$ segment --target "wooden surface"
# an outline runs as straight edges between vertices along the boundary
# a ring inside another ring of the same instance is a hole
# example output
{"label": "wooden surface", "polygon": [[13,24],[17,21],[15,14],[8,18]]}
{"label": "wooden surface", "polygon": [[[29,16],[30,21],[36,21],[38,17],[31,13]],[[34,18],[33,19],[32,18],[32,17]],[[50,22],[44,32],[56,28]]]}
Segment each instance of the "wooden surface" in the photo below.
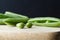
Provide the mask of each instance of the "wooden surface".
{"label": "wooden surface", "polygon": [[8,26],[4,25],[0,25],[0,40],[58,40],[59,39],[60,40],[60,28],[56,28],[46,27],[40,27],[32,26],[34,27],[27,29],[29,28],[19,29],[15,27]]}

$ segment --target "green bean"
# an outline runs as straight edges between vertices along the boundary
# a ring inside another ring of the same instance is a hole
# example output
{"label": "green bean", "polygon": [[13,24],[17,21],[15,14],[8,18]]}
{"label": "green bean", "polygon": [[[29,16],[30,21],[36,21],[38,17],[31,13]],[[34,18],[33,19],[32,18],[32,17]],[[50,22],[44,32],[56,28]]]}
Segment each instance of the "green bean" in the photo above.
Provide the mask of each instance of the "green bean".
{"label": "green bean", "polygon": [[31,28],[32,27],[32,23],[28,22],[27,24],[26,22],[26,26],[27,28]]}
{"label": "green bean", "polygon": [[23,29],[25,25],[24,23],[17,23],[16,26],[18,28]]}

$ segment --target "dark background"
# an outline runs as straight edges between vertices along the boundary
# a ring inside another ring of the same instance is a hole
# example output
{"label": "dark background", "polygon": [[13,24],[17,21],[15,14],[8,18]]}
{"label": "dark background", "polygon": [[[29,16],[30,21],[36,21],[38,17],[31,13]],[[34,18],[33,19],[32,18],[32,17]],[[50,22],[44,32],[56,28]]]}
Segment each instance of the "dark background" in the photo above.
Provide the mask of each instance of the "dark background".
{"label": "dark background", "polygon": [[42,16],[46,16],[59,17],[60,19],[60,1],[56,0],[0,0],[0,12],[3,13],[6,11],[10,11],[22,14],[23,15],[25,15],[31,17],[35,17]]}

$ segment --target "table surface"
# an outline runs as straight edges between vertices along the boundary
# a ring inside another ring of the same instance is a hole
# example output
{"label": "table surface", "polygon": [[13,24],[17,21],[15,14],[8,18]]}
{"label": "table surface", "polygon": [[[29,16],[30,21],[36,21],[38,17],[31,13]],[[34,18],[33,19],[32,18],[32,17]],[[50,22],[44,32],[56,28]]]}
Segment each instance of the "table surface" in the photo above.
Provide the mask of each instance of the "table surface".
{"label": "table surface", "polygon": [[32,28],[28,28],[20,29],[16,27],[9,26],[5,25],[0,25],[0,31],[7,32],[17,32],[15,31],[20,32],[18,31],[23,32],[56,32],[60,31],[60,28],[57,28],[53,27],[55,28],[51,27],[46,27],[36,26],[32,26]]}

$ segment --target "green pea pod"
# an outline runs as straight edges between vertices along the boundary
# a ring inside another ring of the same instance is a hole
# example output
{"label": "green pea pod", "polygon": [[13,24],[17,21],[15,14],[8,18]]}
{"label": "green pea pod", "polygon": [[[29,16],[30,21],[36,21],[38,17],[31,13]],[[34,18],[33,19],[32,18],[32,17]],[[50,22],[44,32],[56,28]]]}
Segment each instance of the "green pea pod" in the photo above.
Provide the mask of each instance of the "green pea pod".
{"label": "green pea pod", "polygon": [[60,19],[53,17],[35,17],[37,18],[32,18],[27,22],[33,22],[37,21],[40,22],[38,21],[43,22],[44,20],[44,22],[48,20],[53,21],[60,21]]}
{"label": "green pea pod", "polygon": [[60,26],[60,19],[52,17],[36,17],[38,18],[33,18],[27,21],[30,22],[34,25],[42,26],[46,26],[49,27],[47,26],[52,27],[56,27]]}
{"label": "green pea pod", "polygon": [[25,23],[17,23],[16,26],[18,28],[23,29],[25,25],[23,24]]}
{"label": "green pea pod", "polygon": [[28,18],[28,17],[23,15],[14,13],[12,12],[6,11],[5,14],[6,15],[13,18]]}
{"label": "green pea pod", "polygon": [[0,19],[0,25],[4,25],[6,23],[2,22],[5,20],[4,19]]}
{"label": "green pea pod", "polygon": [[26,23],[28,19],[24,18],[6,18],[4,21],[5,24],[10,25],[16,25],[16,24],[21,22]]}
{"label": "green pea pod", "polygon": [[56,22],[52,23],[33,23],[33,25],[40,26],[52,27],[59,27],[60,26],[60,22]]}
{"label": "green pea pod", "polygon": [[0,14],[0,25],[4,25],[5,23],[3,21],[4,19],[9,18],[10,18],[10,17],[1,13]]}
{"label": "green pea pod", "polygon": [[0,19],[8,18],[10,17],[1,13],[0,14]]}
{"label": "green pea pod", "polygon": [[28,22],[30,23],[26,23],[26,27],[29,28],[33,27],[32,26],[32,23]]}

